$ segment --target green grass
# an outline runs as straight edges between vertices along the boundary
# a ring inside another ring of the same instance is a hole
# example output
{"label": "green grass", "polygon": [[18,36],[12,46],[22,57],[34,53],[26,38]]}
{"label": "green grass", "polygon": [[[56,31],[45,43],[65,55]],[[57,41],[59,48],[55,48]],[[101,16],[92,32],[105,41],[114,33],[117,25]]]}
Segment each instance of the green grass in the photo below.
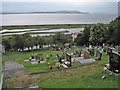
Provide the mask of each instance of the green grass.
{"label": "green grass", "polygon": [[112,76],[106,75],[108,76],[104,79],[100,78],[102,77],[102,71],[104,67],[104,64],[108,63],[108,58],[107,56],[101,59],[103,60],[98,62],[100,63],[96,64],[82,67],[78,67],[73,69],[67,69],[55,72],[51,72],[42,74],[28,75],[24,75],[24,76],[8,78],[5,81],[5,85],[6,83],[7,88],[11,88],[12,86],[12,88],[21,86],[25,85],[36,84],[40,87],[38,88],[118,88],[118,76],[113,74]]}
{"label": "green grass", "polygon": [[[96,60],[97,64],[94,64],[86,66],[79,67],[72,69],[66,69],[54,72],[51,72],[42,74],[28,75],[24,75],[22,76],[9,78],[5,79],[5,83],[8,88],[12,88],[21,86],[33,84],[37,84],[39,87],[40,88],[118,88],[118,76],[113,74],[111,77],[108,73],[107,76],[105,79],[102,79],[102,71],[106,63],[109,63],[109,57],[103,53],[102,59],[101,61],[97,61]],[[51,53],[51,51],[36,51],[32,52],[24,54],[12,56],[4,56],[4,58],[12,58],[16,59],[16,61],[22,64],[26,67],[29,72],[34,72],[39,71],[44,68],[44,70],[46,70],[45,67],[47,67],[44,63],[43,67],[42,64],[39,64],[33,65],[23,62],[22,58],[26,59],[33,54],[40,53],[44,53],[46,57],[46,55]],[[54,57],[57,53],[61,54],[61,52],[53,53],[52,51]],[[52,63],[53,61],[51,60],[56,58],[51,58],[50,62]],[[73,64],[78,65],[78,63],[73,62]],[[72,50],[71,52],[73,52]],[[81,65],[83,65],[82,63]]]}
{"label": "green grass", "polygon": [[[107,75],[107,78],[103,79],[102,78],[102,71],[104,67],[105,64],[108,63],[109,57],[104,53],[103,53],[101,62],[99,61],[93,62],[97,64],[95,64],[89,65],[89,63],[85,64],[81,64],[74,62],[72,62],[73,67],[74,66],[83,65],[88,65],[86,66],[77,67],[73,69],[66,69],[55,72],[51,72],[43,74],[27,75],[22,76],[18,77],[14,77],[5,79],[5,83],[8,88],[12,88],[21,86],[26,85],[34,84],[36,83],[39,87],[40,88],[118,88],[118,76],[113,74],[112,76]],[[52,64],[55,64],[55,60],[57,60],[56,56],[58,52],[58,54],[62,54],[62,52],[43,51],[31,51],[33,52],[23,53],[25,54],[13,55],[3,56],[4,59],[9,59],[11,58],[16,60],[16,62],[17,62],[24,65],[27,70],[31,73],[40,71],[44,71],[49,70],[47,66],[47,63],[31,65],[29,62],[25,62],[22,60],[28,59],[32,54],[36,55],[34,54],[42,53],[44,58],[46,55],[50,55],[51,52],[53,55],[49,62]],[[72,50],[71,52],[75,52],[77,50]],[[91,57],[89,58],[94,58],[95,56]],[[79,48],[81,49],[82,48],[84,47]]]}
{"label": "green grass", "polygon": [[[56,52],[52,51],[45,50],[43,51],[37,51],[27,52],[22,54],[14,55],[7,55],[9,56],[5,55],[4,54],[3,59],[13,59],[17,62],[21,64],[27,69],[28,73],[40,72],[41,71],[46,71],[50,70],[47,65],[48,63],[48,62],[36,64],[32,65],[31,62],[26,62],[23,60],[28,60],[30,56],[31,58],[32,54],[34,55],[42,53],[43,55],[42,56],[44,59],[45,61],[47,54],[49,57],[52,52],[52,55],[54,56],[50,57],[49,62],[51,67],[52,65],[53,69],[53,70],[58,68],[57,67],[56,65],[55,67],[56,60],[58,60],[56,56],[57,54],[62,55],[62,52],[58,51],[57,52],[55,51]],[[74,62],[72,62],[72,66],[85,65],[90,63],[82,64]],[[103,61],[105,58],[107,61],[108,59],[109,58],[106,59],[106,57],[105,54],[103,54],[102,59]],[[76,51],[77,50],[84,48],[82,47],[78,48],[80,49],[71,50],[72,53]],[[93,58],[96,56],[93,56],[89,58]],[[82,53],[84,53],[83,50]],[[61,68],[63,68],[62,66]]]}
{"label": "green grass", "polygon": [[[49,60],[50,66],[52,66],[55,70],[57,67],[56,65],[55,67],[56,60],[58,60],[56,56],[57,54],[62,55],[62,52],[58,51],[50,51],[44,50],[46,51],[34,51],[21,54],[15,55],[5,55],[4,54],[3,59],[13,59],[17,62],[23,65],[24,65],[24,66],[27,70],[30,74],[31,73],[43,71],[48,71],[49,70],[48,65],[47,67],[48,62],[36,64],[32,65],[30,62],[26,62],[23,60],[28,60],[30,56],[31,58],[32,54],[34,55],[42,53],[43,55],[42,56],[44,59],[45,60],[47,55],[50,56],[51,52],[53,56],[52,57],[51,56]],[[76,66],[81,64],[75,62],[74,62],[73,61],[72,66]],[[74,50],[70,51],[72,52],[76,51]],[[78,50],[80,49],[75,49]],[[63,68],[62,66],[61,68]]]}
{"label": "green grass", "polygon": [[26,25],[12,26],[2,26],[2,29],[10,29],[8,30],[13,29],[28,29],[32,28],[30,29],[35,28],[33,29],[37,28],[39,29],[40,28],[49,28],[53,29],[66,28],[79,28],[83,27],[87,25],[93,25],[91,24],[58,24],[60,25],[54,24],[56,25]]}

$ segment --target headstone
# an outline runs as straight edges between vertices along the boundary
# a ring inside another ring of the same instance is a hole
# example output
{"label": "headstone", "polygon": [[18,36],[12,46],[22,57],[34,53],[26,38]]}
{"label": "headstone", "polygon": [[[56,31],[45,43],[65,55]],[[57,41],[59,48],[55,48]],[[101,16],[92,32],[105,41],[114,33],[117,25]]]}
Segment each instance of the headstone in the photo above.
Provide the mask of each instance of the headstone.
{"label": "headstone", "polygon": [[31,61],[31,57],[30,56],[29,61]]}
{"label": "headstone", "polygon": [[70,64],[67,66],[71,67],[72,65],[71,66],[71,55],[67,54],[66,55],[66,59],[69,63],[70,61]]}
{"label": "headstone", "polygon": [[79,50],[78,55],[78,57],[81,57],[81,50]]}
{"label": "headstone", "polygon": [[40,60],[38,60],[38,63],[40,63]]}
{"label": "headstone", "polygon": [[101,60],[102,56],[102,52],[97,52],[95,60]]}
{"label": "headstone", "polygon": [[60,65],[62,63],[62,59],[60,55],[59,59]]}
{"label": "headstone", "polygon": [[89,53],[90,55],[89,51],[85,50],[84,53],[84,59],[88,59],[89,57]]}
{"label": "headstone", "polygon": [[96,58],[98,56],[99,52],[98,48],[97,50],[96,48]]}
{"label": "headstone", "polygon": [[43,61],[43,57],[41,57],[41,61]]}
{"label": "headstone", "polygon": [[71,63],[71,55],[69,55],[69,56],[70,68],[72,66]]}
{"label": "headstone", "polygon": [[52,54],[50,54],[50,57],[52,57]]}
{"label": "headstone", "polygon": [[60,57],[57,53],[57,58],[59,61],[59,57]]}
{"label": "headstone", "polygon": [[103,50],[103,52],[106,52],[106,47],[104,47]]}
{"label": "headstone", "polygon": [[112,52],[112,48],[108,47],[107,51],[107,55],[110,55]]}
{"label": "headstone", "polygon": [[118,73],[120,72],[120,54],[116,52],[112,52],[109,56],[110,57],[109,62],[110,66],[110,70],[116,72],[118,70],[117,74]]}
{"label": "headstone", "polygon": [[95,50],[93,48],[92,51],[91,56],[95,56],[94,55]]}
{"label": "headstone", "polygon": [[60,57],[63,59],[65,59],[65,54],[64,54]]}
{"label": "headstone", "polygon": [[34,59],[34,56],[32,54],[32,59]]}
{"label": "headstone", "polygon": [[46,59],[48,60],[46,61],[49,61],[49,57],[48,54]]}

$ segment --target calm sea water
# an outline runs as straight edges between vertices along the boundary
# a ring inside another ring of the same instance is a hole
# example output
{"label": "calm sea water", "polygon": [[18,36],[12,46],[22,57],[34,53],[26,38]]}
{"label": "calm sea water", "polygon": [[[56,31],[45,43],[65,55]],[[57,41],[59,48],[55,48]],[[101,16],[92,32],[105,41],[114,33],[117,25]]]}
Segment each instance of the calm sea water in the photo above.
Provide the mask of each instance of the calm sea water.
{"label": "calm sea water", "polygon": [[118,16],[114,14],[3,14],[2,19],[2,26],[17,25],[36,25],[51,24],[89,24],[100,23],[104,23],[106,24],[113,20]]}

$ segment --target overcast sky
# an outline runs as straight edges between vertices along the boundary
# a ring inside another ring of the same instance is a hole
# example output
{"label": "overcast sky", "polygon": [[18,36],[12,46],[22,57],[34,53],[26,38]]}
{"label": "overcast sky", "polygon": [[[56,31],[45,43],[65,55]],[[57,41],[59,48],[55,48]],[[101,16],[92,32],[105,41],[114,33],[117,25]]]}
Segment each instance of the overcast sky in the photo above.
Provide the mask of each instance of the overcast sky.
{"label": "overcast sky", "polygon": [[83,0],[85,1],[77,0],[19,0],[21,1],[17,0],[3,0],[2,3],[2,8],[3,12],[33,12],[48,11],[52,11],[67,10],[74,10],[83,12],[96,13],[104,13],[117,14],[118,12],[118,1],[120,0]]}
{"label": "overcast sky", "polygon": [[2,2],[118,2],[120,0],[2,0]]}

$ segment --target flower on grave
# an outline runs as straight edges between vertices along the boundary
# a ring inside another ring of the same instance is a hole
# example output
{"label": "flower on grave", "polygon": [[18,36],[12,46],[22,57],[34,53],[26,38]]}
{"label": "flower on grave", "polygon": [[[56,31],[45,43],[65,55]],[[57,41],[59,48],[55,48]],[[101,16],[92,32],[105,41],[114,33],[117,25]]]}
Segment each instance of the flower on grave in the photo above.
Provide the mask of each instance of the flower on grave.
{"label": "flower on grave", "polygon": [[104,66],[104,70],[107,70],[106,66],[105,68]]}

